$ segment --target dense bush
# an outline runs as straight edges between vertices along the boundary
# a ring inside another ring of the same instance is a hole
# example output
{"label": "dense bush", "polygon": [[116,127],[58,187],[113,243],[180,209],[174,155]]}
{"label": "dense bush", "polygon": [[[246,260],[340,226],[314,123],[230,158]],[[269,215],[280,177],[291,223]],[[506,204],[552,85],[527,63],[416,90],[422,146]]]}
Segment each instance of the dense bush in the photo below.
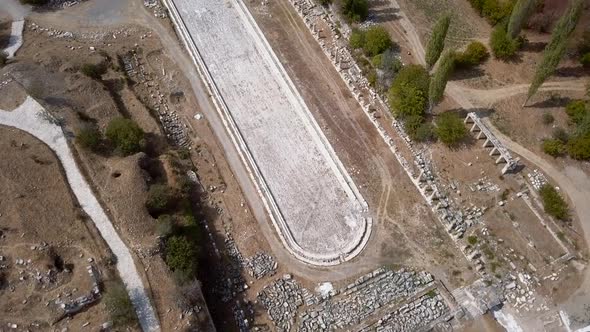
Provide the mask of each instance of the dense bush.
{"label": "dense bush", "polygon": [[358,29],[359,28],[354,28],[351,33],[349,40],[349,45],[350,45],[352,49],[362,49],[365,43],[365,31]]}
{"label": "dense bush", "polygon": [[390,106],[394,114],[402,118],[412,115],[416,115],[423,116],[428,102],[428,91],[430,82],[430,78],[428,73],[424,67],[417,65],[409,65],[402,68],[394,80],[388,94]]}
{"label": "dense bush", "polygon": [[476,41],[469,44],[465,51],[457,54],[455,60],[455,65],[459,68],[468,68],[476,66],[482,63],[489,57],[489,53],[487,49],[483,43]]}
{"label": "dense bush", "polygon": [[590,133],[583,135],[577,135],[569,139],[567,146],[568,153],[572,158],[580,160],[590,160]]}
{"label": "dense bush", "polygon": [[99,147],[101,143],[102,139],[102,135],[98,129],[94,126],[86,126],[80,130],[76,136],[76,142],[81,146],[86,149],[93,150],[91,151],[96,151]]}
{"label": "dense bush", "polygon": [[355,22],[362,22],[367,18],[368,14],[368,9],[369,5],[367,0],[342,0],[341,7],[342,14],[349,20]]}
{"label": "dense bush", "polygon": [[110,121],[106,131],[106,136],[116,149],[116,150],[124,155],[128,155],[139,152],[142,147],[142,142],[144,138],[144,132],[136,123],[129,119],[119,117]]}
{"label": "dense bush", "polygon": [[137,318],[136,317],[135,311],[124,285],[118,282],[110,282],[105,285],[105,292],[103,300],[105,304],[111,320],[115,327],[124,327],[135,323]]}
{"label": "dense bush", "polygon": [[170,269],[174,271],[181,271],[190,274],[195,274],[197,267],[197,258],[198,252],[194,245],[184,236],[171,236],[166,242],[166,262]]}
{"label": "dense bush", "polygon": [[389,34],[385,28],[381,26],[376,25],[371,27],[366,31],[365,36],[365,42],[363,48],[364,51],[367,56],[371,57],[382,53],[391,47],[393,44]]}
{"label": "dense bush", "polygon": [[465,127],[461,118],[457,115],[453,113],[447,112],[442,114],[437,118],[435,131],[436,135],[441,142],[448,146],[454,146],[466,137],[467,131]]}
{"label": "dense bush", "polygon": [[555,157],[562,156],[565,151],[565,147],[563,142],[559,140],[555,139],[547,139],[543,141],[542,147],[544,152],[549,155]]}
{"label": "dense bush", "polygon": [[98,80],[106,73],[107,69],[107,67],[103,64],[94,64],[86,63],[81,66],[80,71],[85,75],[93,79]]}
{"label": "dense bush", "polygon": [[572,122],[576,124],[580,124],[588,114],[589,111],[585,101],[581,100],[576,100],[569,103],[566,107],[566,112]]}
{"label": "dense bush", "polygon": [[377,73],[379,86],[385,89],[389,89],[395,76],[400,70],[402,68],[402,64],[397,54],[390,48],[381,54],[378,55],[373,58],[373,65],[378,69]]}
{"label": "dense bush", "polygon": [[174,205],[176,197],[174,190],[166,185],[160,184],[155,184],[150,186],[147,199],[145,204],[150,214],[155,215],[165,212],[169,211]]}
{"label": "dense bush", "polygon": [[426,49],[425,60],[429,69],[433,66],[439,58],[444,48],[445,42],[446,37],[451,20],[450,15],[446,14],[439,19],[436,23],[433,29],[431,38],[429,40]]}
{"label": "dense bush", "polygon": [[476,9],[481,16],[486,17],[491,24],[496,24],[508,16],[511,12],[514,5],[514,1],[492,0],[469,0],[470,4]]}
{"label": "dense bush", "polygon": [[541,196],[544,207],[545,212],[554,217],[561,220],[567,220],[569,217],[569,209],[568,205],[555,188],[548,184],[545,184],[540,190],[539,192]]}
{"label": "dense bush", "polygon": [[506,60],[511,58],[515,56],[517,52],[520,47],[521,41],[518,39],[514,39],[510,37],[506,30],[505,25],[499,24],[494,29],[491,35],[490,44],[492,51],[493,55],[497,58]]}

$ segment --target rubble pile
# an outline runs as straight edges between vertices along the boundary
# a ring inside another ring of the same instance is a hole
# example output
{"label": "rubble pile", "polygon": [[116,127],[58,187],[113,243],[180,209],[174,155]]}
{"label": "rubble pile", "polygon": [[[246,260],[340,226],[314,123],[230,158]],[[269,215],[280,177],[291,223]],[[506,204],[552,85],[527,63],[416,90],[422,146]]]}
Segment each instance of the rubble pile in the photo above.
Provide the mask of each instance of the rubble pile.
{"label": "rubble pile", "polygon": [[60,9],[74,6],[82,2],[86,1],[88,0],[50,0],[45,6],[49,8],[56,9]]}
{"label": "rubble pile", "polygon": [[220,272],[223,276],[222,278],[218,278],[218,283],[215,287],[215,292],[221,296],[221,300],[226,303],[234,299],[237,294],[247,289],[248,287],[244,279],[241,274],[241,270],[245,263],[245,260],[236,245],[230,233],[226,232],[225,245],[229,259],[229,263]]}
{"label": "rubble pile", "polygon": [[295,318],[298,308],[304,304],[304,294],[300,285],[288,274],[266,286],[257,294],[257,302],[260,302],[267,310],[268,316],[274,323],[278,331],[283,331],[287,332],[291,330],[295,323]]}
{"label": "rubble pile", "polygon": [[144,0],[144,6],[149,9],[151,9],[155,17],[164,19],[168,17],[168,14],[166,10],[162,5],[159,0]]}
{"label": "rubble pile", "polygon": [[[73,300],[61,303],[60,307],[64,310],[64,315],[70,316],[80,312],[87,307],[95,303],[99,300],[101,296],[101,292],[99,286],[100,280],[97,269],[92,265],[87,266],[87,271],[91,279],[92,283],[92,287],[88,294],[84,295]],[[60,303],[57,300],[56,303]]]}
{"label": "rubble pile", "polygon": [[426,294],[402,306],[394,312],[384,316],[375,324],[369,328],[362,329],[361,332],[375,331],[380,332],[403,332],[426,331],[431,329],[431,327],[448,315],[449,309],[445,302],[440,294]]}
{"label": "rubble pile", "polygon": [[337,328],[341,329],[359,324],[371,316],[379,309],[415,295],[433,282],[432,276],[425,272],[416,272],[403,269],[395,272],[381,268],[358,279],[340,291],[338,295],[322,302],[317,306],[300,314],[298,331],[329,331]]}
{"label": "rubble pile", "polygon": [[544,174],[537,169],[534,169],[532,172],[527,174],[527,176],[534,189],[538,191],[543,186],[548,183],[547,179]]}
{"label": "rubble pile", "polygon": [[266,276],[271,276],[275,274],[278,264],[273,257],[263,252],[259,252],[254,256],[250,258],[246,261],[246,265],[251,276],[257,278],[255,279],[260,279]]}
{"label": "rubble pile", "polygon": [[468,186],[472,192],[478,191],[483,192],[489,192],[500,191],[500,187],[496,184],[492,183],[487,177],[488,176],[484,176],[483,178],[478,179],[478,181]]}

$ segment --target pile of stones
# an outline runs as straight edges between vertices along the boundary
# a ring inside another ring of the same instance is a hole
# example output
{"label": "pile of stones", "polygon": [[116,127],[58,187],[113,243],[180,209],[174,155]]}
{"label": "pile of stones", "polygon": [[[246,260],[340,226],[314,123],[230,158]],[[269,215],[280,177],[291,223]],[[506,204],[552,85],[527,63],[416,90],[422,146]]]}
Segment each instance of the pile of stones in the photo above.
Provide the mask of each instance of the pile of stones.
{"label": "pile of stones", "polygon": [[426,294],[409,303],[406,303],[394,312],[384,316],[375,324],[369,328],[364,328],[361,332],[375,331],[382,332],[404,332],[429,331],[438,322],[445,319],[448,315],[449,309],[440,294],[431,295]]}
{"label": "pile of stones", "polygon": [[144,6],[149,9],[151,9],[155,17],[160,18],[167,18],[168,16],[166,9],[162,6],[159,0],[144,0]]}
{"label": "pile of stones", "polygon": [[282,331],[289,332],[295,323],[295,319],[298,308],[304,304],[304,296],[301,286],[288,274],[266,286],[257,294],[257,302],[261,303],[267,310],[268,315],[271,321],[273,321],[278,331]]}
{"label": "pile of stones", "polygon": [[249,274],[257,279],[260,279],[266,276],[271,276],[275,274],[278,264],[273,257],[263,252],[259,252],[254,256],[250,258],[246,261],[246,265],[248,268]]}
{"label": "pile of stones", "polygon": [[469,187],[472,192],[479,191],[483,192],[487,192],[500,191],[500,187],[498,185],[491,182],[489,180],[486,175],[486,177],[481,178],[476,182],[470,185]]}
{"label": "pile of stones", "polygon": [[395,272],[381,268],[361,277],[338,292],[338,295],[328,299],[300,314],[298,331],[328,331],[357,325],[365,321],[371,316],[375,315],[377,310],[385,307],[409,297],[413,296],[431,284],[434,280],[428,272],[416,272],[403,269]]}

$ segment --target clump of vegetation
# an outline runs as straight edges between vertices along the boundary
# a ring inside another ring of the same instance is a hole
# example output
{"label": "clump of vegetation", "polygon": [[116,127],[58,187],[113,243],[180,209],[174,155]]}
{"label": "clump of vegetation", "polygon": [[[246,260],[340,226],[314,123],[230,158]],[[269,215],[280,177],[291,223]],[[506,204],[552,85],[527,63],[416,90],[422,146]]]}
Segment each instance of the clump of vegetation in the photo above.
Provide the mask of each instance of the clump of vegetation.
{"label": "clump of vegetation", "polygon": [[404,118],[404,128],[409,137],[415,141],[420,142],[435,141],[436,137],[432,124],[424,121],[424,117],[419,115],[412,115]]}
{"label": "clump of vegetation", "polygon": [[0,68],[4,67],[6,64],[8,59],[8,55],[3,51],[0,51]]}
{"label": "clump of vegetation", "polygon": [[583,133],[577,134],[570,138],[567,145],[567,151],[570,156],[571,157],[578,160],[590,160],[590,132]]}
{"label": "clump of vegetation", "polygon": [[389,98],[390,106],[395,116],[402,118],[413,115],[424,116],[427,104],[430,81],[430,76],[424,67],[417,65],[409,65],[402,68],[394,80],[389,91]]}
{"label": "clump of vegetation", "polygon": [[129,119],[118,117],[109,122],[106,132],[106,136],[108,139],[114,146],[117,151],[124,155],[129,155],[141,151],[144,137],[144,132],[135,122]]}
{"label": "clump of vegetation", "polygon": [[515,5],[511,13],[507,28],[507,31],[511,38],[517,38],[521,30],[526,23],[528,19],[533,12],[537,4],[537,0],[518,0]]}
{"label": "clump of vegetation", "polygon": [[479,15],[485,17],[490,23],[494,25],[506,18],[511,14],[514,5],[514,1],[490,0],[469,0],[470,4],[478,11]]}
{"label": "clump of vegetation", "polygon": [[93,125],[89,125],[84,127],[80,130],[76,136],[76,142],[82,147],[89,150],[94,151],[98,150],[102,141],[102,133]]}
{"label": "clump of vegetation", "polygon": [[554,187],[548,184],[543,185],[539,192],[543,203],[545,212],[554,217],[560,220],[567,220],[569,217],[569,207],[567,203],[557,191]]}
{"label": "clump of vegetation", "polygon": [[498,24],[494,29],[491,35],[490,41],[490,45],[492,52],[495,57],[503,60],[507,60],[513,58],[516,54],[521,45],[522,41],[518,38],[512,38],[507,32],[505,24]]}
{"label": "clump of vegetation", "polygon": [[559,140],[555,139],[547,139],[543,141],[542,147],[544,152],[549,155],[553,157],[557,157],[563,155],[565,151],[565,146],[563,142]]}
{"label": "clump of vegetation", "polygon": [[451,112],[447,112],[442,114],[437,118],[435,131],[438,138],[443,143],[448,146],[455,146],[467,136],[467,130],[464,125],[463,122],[459,116]]}
{"label": "clump of vegetation", "polygon": [[381,26],[372,26],[365,31],[358,29],[353,30],[349,42],[350,46],[355,49],[362,49],[364,53],[367,57],[373,57],[384,52],[393,46],[393,43],[388,32]]}
{"label": "clump of vegetation", "polygon": [[455,60],[455,65],[459,68],[469,68],[474,67],[482,63],[489,57],[489,53],[487,49],[483,43],[476,41],[469,44],[465,51],[457,54]]}
{"label": "clump of vegetation", "polygon": [[468,235],[467,240],[468,244],[472,246],[476,244],[478,241],[478,240],[477,236],[473,235],[469,236]]}
{"label": "clump of vegetation", "polygon": [[542,122],[544,125],[548,125],[553,123],[555,120],[554,116],[550,113],[548,112],[546,112],[542,114]]}
{"label": "clump of vegetation", "polygon": [[438,67],[436,71],[430,81],[429,90],[429,98],[430,110],[443,99],[445,89],[448,81],[455,67],[455,53],[452,51],[446,51],[443,55],[441,59]]}
{"label": "clump of vegetation", "polygon": [[85,63],[87,64],[83,64],[80,68],[80,71],[85,75],[91,78],[96,80],[100,80],[102,77],[107,71],[107,67],[103,64],[97,64]]}
{"label": "clump of vegetation", "polygon": [[160,184],[155,184],[150,186],[147,199],[145,204],[147,209],[149,213],[153,215],[157,215],[171,210],[174,206],[175,201],[177,197],[176,193],[173,189],[166,185]]}
{"label": "clump of vegetation", "polygon": [[184,236],[180,235],[176,235],[169,238],[166,242],[166,262],[170,269],[174,271],[179,271],[185,274],[194,275],[197,268],[196,258],[198,254],[196,247]]}
{"label": "clump of vegetation", "polygon": [[157,220],[156,221],[156,230],[157,234],[161,237],[166,238],[170,236],[175,232],[176,228],[175,220],[174,220],[172,216],[165,214],[158,216]]}
{"label": "clump of vegetation", "polygon": [[136,323],[137,319],[133,305],[123,284],[119,282],[110,282],[105,285],[105,292],[103,300],[105,304],[111,320],[115,327],[123,327],[133,325]]}
{"label": "clump of vegetation", "polygon": [[586,30],[584,33],[582,38],[578,46],[578,52],[580,56],[580,61],[584,67],[590,67],[590,30]]}
{"label": "clump of vegetation", "polygon": [[349,21],[356,22],[362,22],[367,18],[369,5],[367,0],[343,0],[341,4],[341,11],[344,17],[346,17]]}
{"label": "clump of vegetation", "polygon": [[450,14],[446,14],[441,17],[436,23],[433,29],[432,35],[427,45],[425,59],[428,67],[430,68],[434,65],[441,55],[444,48],[445,42],[446,37],[451,20]]}
{"label": "clump of vegetation", "polygon": [[581,124],[588,115],[589,111],[587,104],[584,100],[574,100],[569,103],[566,107],[566,113],[570,119],[574,124]]}

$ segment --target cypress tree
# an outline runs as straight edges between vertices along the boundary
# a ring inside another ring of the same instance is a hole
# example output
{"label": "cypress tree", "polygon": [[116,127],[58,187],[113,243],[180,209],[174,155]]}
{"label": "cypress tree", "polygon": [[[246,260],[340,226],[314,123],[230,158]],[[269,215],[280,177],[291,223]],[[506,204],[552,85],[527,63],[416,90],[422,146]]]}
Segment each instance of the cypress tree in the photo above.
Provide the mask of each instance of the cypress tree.
{"label": "cypress tree", "polygon": [[567,40],[575,28],[581,16],[583,5],[583,0],[573,0],[565,13],[558,22],[553,31],[551,40],[545,49],[542,60],[536,71],[535,75],[529,89],[525,106],[528,101],[538,90],[545,80],[553,74],[565,52],[567,47]]}
{"label": "cypress tree", "polygon": [[438,67],[436,71],[431,79],[429,89],[429,104],[431,109],[442,100],[446,86],[450,76],[454,70],[456,54],[452,51],[446,50],[442,56]]}
{"label": "cypress tree", "polygon": [[522,28],[533,11],[537,3],[537,0],[518,0],[518,1],[512,11],[508,25],[507,31],[511,38],[517,38]]}
{"label": "cypress tree", "polygon": [[444,48],[445,40],[450,23],[450,14],[445,14],[438,20],[433,29],[432,35],[428,43],[425,58],[428,67],[431,68],[436,62],[440,56]]}

